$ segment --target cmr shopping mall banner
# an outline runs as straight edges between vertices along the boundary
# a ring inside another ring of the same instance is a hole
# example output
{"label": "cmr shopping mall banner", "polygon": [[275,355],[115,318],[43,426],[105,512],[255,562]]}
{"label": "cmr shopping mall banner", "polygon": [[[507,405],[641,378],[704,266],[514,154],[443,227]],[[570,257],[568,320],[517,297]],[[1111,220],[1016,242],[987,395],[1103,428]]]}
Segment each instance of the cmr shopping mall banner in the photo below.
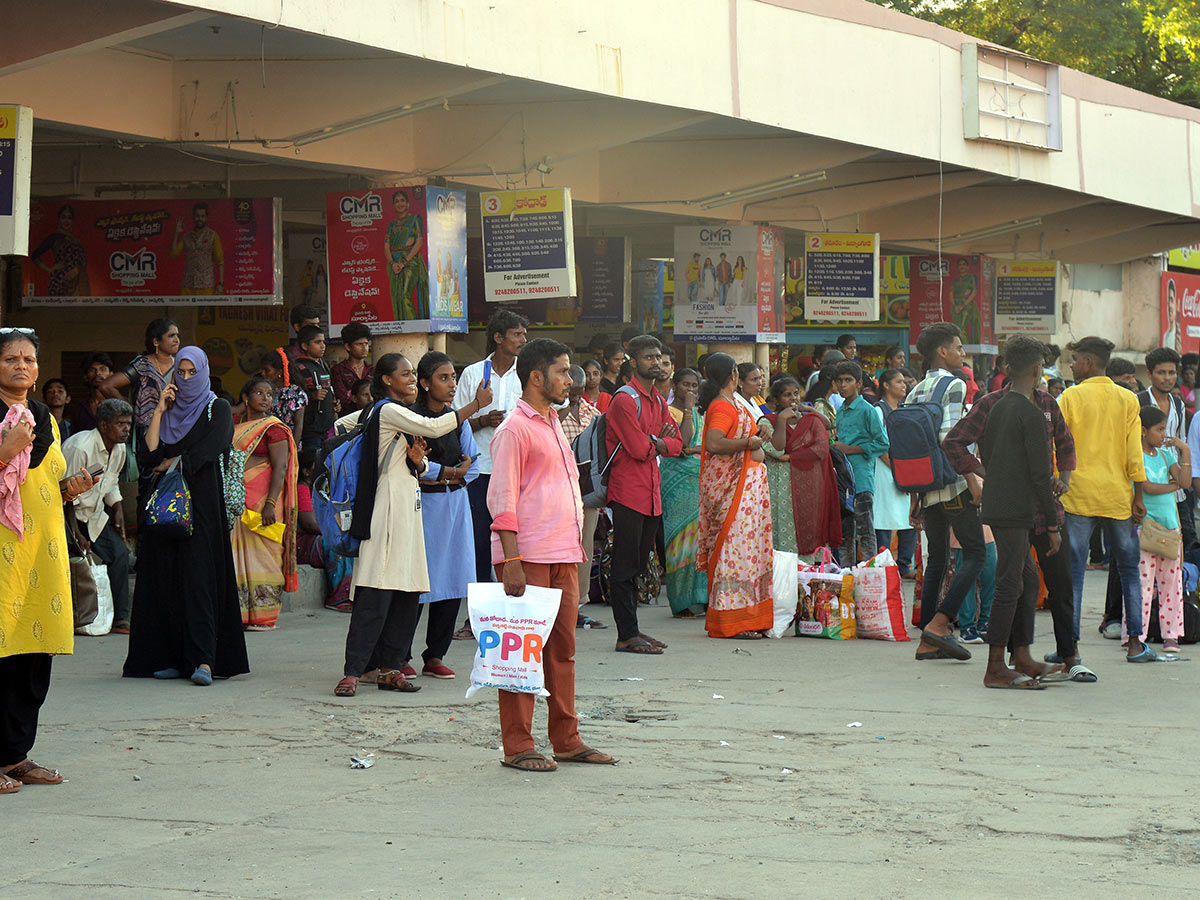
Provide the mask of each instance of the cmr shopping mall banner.
{"label": "cmr shopping mall banner", "polygon": [[231,304],[282,304],[281,200],[268,198],[234,199],[38,202],[30,211],[30,253],[22,268],[23,306]]}

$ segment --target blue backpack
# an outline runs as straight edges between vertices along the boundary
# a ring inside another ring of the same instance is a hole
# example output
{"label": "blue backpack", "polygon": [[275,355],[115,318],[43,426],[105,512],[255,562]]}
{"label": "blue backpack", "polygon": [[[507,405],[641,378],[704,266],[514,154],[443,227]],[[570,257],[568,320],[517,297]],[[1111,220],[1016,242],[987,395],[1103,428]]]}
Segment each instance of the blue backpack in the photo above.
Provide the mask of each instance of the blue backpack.
{"label": "blue backpack", "polygon": [[[322,535],[336,554],[346,557],[357,557],[361,541],[350,533],[366,430],[371,418],[378,410],[381,403],[375,406],[367,416],[349,431],[326,441],[322,449],[323,456],[311,489],[313,510]],[[385,472],[396,443],[394,438],[380,467]]]}
{"label": "blue backpack", "polygon": [[890,413],[884,408],[885,424],[890,446],[889,453],[894,480],[899,490],[911,493],[921,493],[938,490],[954,483],[959,476],[941,447],[940,434],[944,411],[943,398],[956,377],[947,375],[941,378],[928,402],[905,404]]}

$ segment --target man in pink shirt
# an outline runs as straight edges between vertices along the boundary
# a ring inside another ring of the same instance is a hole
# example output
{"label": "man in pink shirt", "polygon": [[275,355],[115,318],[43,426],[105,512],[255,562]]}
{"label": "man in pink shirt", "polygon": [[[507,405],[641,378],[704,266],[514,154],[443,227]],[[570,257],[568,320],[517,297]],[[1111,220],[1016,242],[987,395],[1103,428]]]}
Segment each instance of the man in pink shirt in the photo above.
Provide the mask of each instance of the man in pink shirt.
{"label": "man in pink shirt", "polygon": [[[556,341],[539,338],[524,345],[515,365],[522,389],[522,397],[491,438],[492,473],[486,500],[492,517],[492,562],[508,596],[521,597],[527,584],[558,589],[563,593],[553,628],[543,648],[544,685],[549,692],[549,735],[555,761],[615,765],[614,758],[584,745],[579,733],[575,709],[574,658],[578,599],[578,563],[584,559],[581,537],[583,516],[576,460],[552,405],[566,401],[571,383],[569,348]],[[498,698],[505,767],[534,772],[555,771],[558,765],[535,750],[532,729],[534,695],[500,690]]]}

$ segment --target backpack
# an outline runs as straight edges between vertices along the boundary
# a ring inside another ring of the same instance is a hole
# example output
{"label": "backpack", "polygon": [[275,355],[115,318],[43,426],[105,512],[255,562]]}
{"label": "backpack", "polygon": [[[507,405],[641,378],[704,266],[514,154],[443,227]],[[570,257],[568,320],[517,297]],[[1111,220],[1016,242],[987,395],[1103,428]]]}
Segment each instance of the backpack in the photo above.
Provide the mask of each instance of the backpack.
{"label": "backpack", "polygon": [[[347,432],[329,439],[323,444],[322,455],[311,490],[313,512],[321,531],[321,535],[335,553],[344,557],[357,557],[360,543],[350,532],[361,464],[366,428],[379,407],[375,407],[364,419]],[[386,470],[397,441],[393,438],[380,467],[381,473]]]}
{"label": "backpack", "polygon": [[949,387],[957,378],[948,375],[941,378],[928,402],[906,404],[889,413],[884,409],[886,428],[890,445],[889,453],[894,480],[899,490],[911,493],[921,493],[938,490],[954,483],[959,476],[941,447],[940,432],[944,411],[942,402]]}
{"label": "backpack", "polygon": [[853,469],[844,453],[830,445],[830,457],[835,475],[841,516],[845,518],[854,515],[855,489]]}
{"label": "backpack", "polygon": [[[596,413],[590,422],[572,443],[572,448],[579,471],[579,484],[584,508],[604,508],[607,504],[607,490],[609,469],[621,447],[620,442],[610,456],[606,452],[606,425],[604,413]],[[626,393],[634,398],[639,418],[641,411],[641,399],[636,390],[627,384],[618,389],[617,394]]]}

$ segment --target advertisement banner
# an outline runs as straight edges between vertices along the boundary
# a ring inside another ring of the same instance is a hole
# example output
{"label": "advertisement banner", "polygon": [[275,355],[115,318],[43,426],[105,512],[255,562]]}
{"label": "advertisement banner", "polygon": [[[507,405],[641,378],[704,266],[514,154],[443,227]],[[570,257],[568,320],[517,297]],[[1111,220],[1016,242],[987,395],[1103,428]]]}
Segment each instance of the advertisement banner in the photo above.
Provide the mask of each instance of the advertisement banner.
{"label": "advertisement banner", "polygon": [[579,322],[598,322],[621,323],[630,321],[631,267],[631,241],[626,237],[589,237],[580,239],[576,249],[579,272],[579,297],[576,306]]}
{"label": "advertisement banner", "polygon": [[284,287],[285,303],[289,308],[301,305],[315,306],[327,310],[329,297],[328,286],[326,236],[322,233],[292,233],[287,236],[284,272]]}
{"label": "advertisement banner", "polygon": [[[783,331],[783,242],[778,230],[749,226],[722,226],[676,227],[674,273],[676,288],[674,300],[674,337],[680,341],[729,341],[780,340],[776,335]],[[772,326],[771,331],[760,331],[760,323]]]}
{"label": "advertisement banner", "polygon": [[354,321],[366,324],[377,334],[437,331],[467,331],[462,291],[465,286],[466,192],[417,185],[328,194],[326,198],[326,229],[330,298],[330,331],[336,337],[344,325]]}
{"label": "advertisement banner", "polygon": [[577,296],[576,272],[573,233],[571,196],[568,188],[541,189],[487,192],[481,193],[485,297],[488,302],[512,301]]}
{"label": "advertisement banner", "polygon": [[1002,261],[996,262],[995,295],[995,331],[1007,335],[1021,333],[1052,334],[1057,331],[1059,304],[1059,270],[1057,260]]}
{"label": "advertisement banner", "polygon": [[1195,244],[1180,248],[1170,250],[1168,254],[1168,266],[1174,269],[1183,269],[1200,271],[1200,244]]}
{"label": "advertisement banner", "polygon": [[1179,353],[1200,352],[1200,275],[1167,272],[1161,275],[1160,325],[1162,336],[1161,346],[1174,349]]}
{"label": "advertisement banner", "polygon": [[846,233],[807,233],[805,237],[805,317],[811,319],[826,318],[848,323],[878,321],[880,317],[879,304],[879,242],[877,234]]}
{"label": "advertisement banner", "polygon": [[670,265],[666,260],[642,259],[633,263],[632,272],[635,302],[632,323],[645,333],[656,333],[662,331],[664,312],[664,277]]}
{"label": "advertisement banner", "polygon": [[890,255],[880,257],[880,282],[881,308],[884,320],[887,324],[908,327],[910,323],[909,311],[910,299],[910,269],[911,257],[907,256]]}
{"label": "advertisement banner", "polygon": [[968,353],[994,353],[998,352],[993,325],[993,298],[995,267],[995,259],[976,255],[943,255],[912,258],[910,264],[910,341],[913,348],[922,329],[936,322],[951,321],[960,327],[964,347]]}
{"label": "advertisement banner", "polygon": [[237,399],[247,377],[258,372],[260,362],[264,354],[279,347],[288,346],[289,306],[242,305],[202,307],[197,312],[196,344],[204,350],[209,358],[211,375],[222,378],[223,388]]}
{"label": "advertisement banner", "polygon": [[0,105],[0,255],[26,255],[28,251],[32,149],[33,113],[29,107]]}
{"label": "advertisement banner", "polygon": [[779,229],[760,227],[757,234],[756,285],[757,313],[757,342],[786,342],[784,308],[784,282],[785,254],[783,233]]}
{"label": "advertisement banner", "polygon": [[282,302],[282,239],[278,198],[202,200],[45,201],[33,205],[30,216],[30,243],[33,249],[23,264],[23,306],[206,304],[269,304]]}

